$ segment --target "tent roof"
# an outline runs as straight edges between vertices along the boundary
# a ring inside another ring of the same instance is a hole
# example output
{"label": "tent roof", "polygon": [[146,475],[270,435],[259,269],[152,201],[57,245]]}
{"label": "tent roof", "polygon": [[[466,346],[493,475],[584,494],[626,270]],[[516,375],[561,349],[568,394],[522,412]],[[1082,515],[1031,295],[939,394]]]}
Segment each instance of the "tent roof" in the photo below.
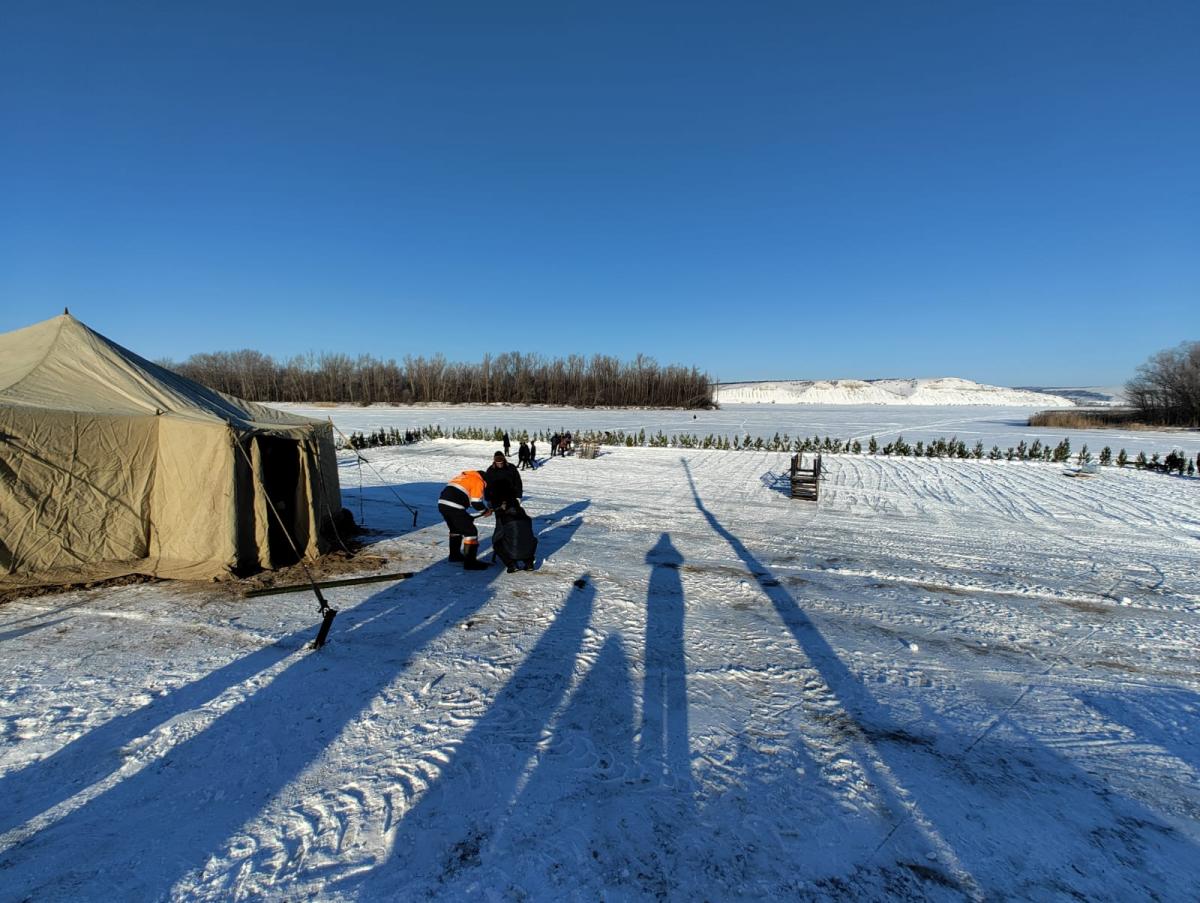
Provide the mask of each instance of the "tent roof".
{"label": "tent roof", "polygon": [[145,359],[87,327],[68,313],[0,336],[0,405],[117,416],[152,416],[160,414],[199,420],[221,420],[243,429],[303,426],[321,422],[219,393]]}

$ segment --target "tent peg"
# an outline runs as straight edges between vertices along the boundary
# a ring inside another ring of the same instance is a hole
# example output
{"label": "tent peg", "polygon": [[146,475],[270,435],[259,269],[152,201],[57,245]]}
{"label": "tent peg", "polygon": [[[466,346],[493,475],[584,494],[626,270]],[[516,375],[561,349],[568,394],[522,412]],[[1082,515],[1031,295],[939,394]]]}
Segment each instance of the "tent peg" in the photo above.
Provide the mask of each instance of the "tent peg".
{"label": "tent peg", "polygon": [[332,623],[339,611],[329,607],[325,607],[322,611],[322,622],[317,635],[311,645],[311,649],[318,650],[323,647],[327,639]]}

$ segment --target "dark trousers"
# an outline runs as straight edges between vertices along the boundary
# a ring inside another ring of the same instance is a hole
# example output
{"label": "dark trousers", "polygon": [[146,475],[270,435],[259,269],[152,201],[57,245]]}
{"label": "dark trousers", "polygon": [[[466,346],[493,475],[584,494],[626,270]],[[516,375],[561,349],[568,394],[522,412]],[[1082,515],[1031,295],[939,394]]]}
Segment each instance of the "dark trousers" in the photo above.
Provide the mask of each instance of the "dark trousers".
{"label": "dark trousers", "polygon": [[439,504],[439,510],[448,526],[451,536],[463,536],[465,544],[478,543],[478,531],[474,519],[462,509],[446,506]]}

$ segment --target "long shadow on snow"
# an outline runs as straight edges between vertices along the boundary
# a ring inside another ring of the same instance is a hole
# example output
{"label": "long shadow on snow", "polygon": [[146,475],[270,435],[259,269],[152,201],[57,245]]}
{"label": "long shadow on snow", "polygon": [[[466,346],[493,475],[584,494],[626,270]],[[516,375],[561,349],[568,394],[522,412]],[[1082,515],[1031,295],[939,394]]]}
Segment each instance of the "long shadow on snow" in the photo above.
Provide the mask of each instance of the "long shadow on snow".
{"label": "long shadow on snow", "polygon": [[684,791],[692,790],[688,727],[688,710],[684,645],[684,595],[678,569],[684,560],[672,543],[669,534],[664,532],[657,543],[646,555],[646,562],[653,567],[648,588],[644,664],[643,704],[638,760],[655,782],[664,782]]}
{"label": "long shadow on snow", "polygon": [[[79,889],[101,872],[112,893],[152,899],[168,892],[175,881],[204,862],[231,833],[256,814],[312,761],[409,663],[411,658],[449,627],[478,612],[491,598],[490,582],[503,570],[469,573],[440,561],[408,580],[372,596],[338,616],[333,641],[321,653],[299,657],[265,686],[161,757],[9,850],[0,861],[7,885],[35,893],[47,884]],[[6,798],[5,825],[13,828],[124,767],[121,748],[169,721],[218,697],[223,691],[273,666],[312,638],[316,625],[310,625],[142,708],[110,720],[49,757],[7,777],[0,787]],[[548,555],[565,545],[581,524],[585,501],[569,505],[551,517],[568,519],[539,537]],[[88,836],[90,848],[106,853],[103,863],[89,863],[71,839]],[[363,654],[364,647],[378,652],[375,669]],[[153,863],[146,861],[146,844],[155,849]]]}
{"label": "long shadow on snow", "polygon": [[[1008,726],[974,749],[970,735],[930,738],[907,730],[869,693],[778,579],[702,503],[685,460],[683,463],[697,510],[742,560],[847,717],[839,727],[848,744],[859,749],[858,762],[886,805],[885,819],[894,823],[876,850],[851,874],[858,891],[844,882],[833,886],[840,893],[866,892],[862,882],[877,882],[892,858],[930,892],[943,897],[947,892],[975,897],[1009,893],[1133,897],[1154,886],[1166,899],[1179,887],[1195,884],[1197,852],[1193,843],[1139,803],[1122,795],[1014,723],[1011,715],[997,722]],[[906,825],[917,830],[916,844],[897,837],[887,855],[880,850]],[[979,887],[975,874],[1008,882],[1006,887]],[[925,851],[934,852],[936,862],[923,861]],[[997,870],[998,859],[1009,864]]]}
{"label": "long shadow on snow", "polygon": [[568,690],[594,606],[595,589],[590,581],[569,593],[565,603],[528,656],[452,754],[436,780],[404,818],[397,830],[390,859],[364,875],[356,875],[338,883],[339,892],[351,890],[363,899],[387,899],[411,891],[414,878],[440,883],[480,863],[499,824],[508,816],[507,806],[531,758],[536,756],[544,730]]}
{"label": "long shadow on snow", "polygon": [[[69,616],[7,631],[0,633],[0,642],[17,638],[60,623],[70,620]],[[1,828],[0,833],[4,833]]]}
{"label": "long shadow on snow", "polygon": [[1183,688],[1166,688],[1151,685],[1135,690],[1124,687],[1114,687],[1101,691],[1089,689],[1076,691],[1076,698],[1112,722],[1123,726],[1134,733],[1138,742],[1162,748],[1195,771],[1200,773],[1200,694]]}
{"label": "long shadow on snow", "polygon": [[[370,899],[404,891],[419,896],[421,886],[451,898],[467,894],[482,882],[502,894],[518,897],[555,887],[580,894],[621,892],[669,897],[679,882],[680,846],[694,842],[694,785],[691,779],[684,652],[684,595],[678,569],[683,559],[665,532],[645,558],[653,568],[648,589],[642,717],[640,727],[634,724],[630,665],[619,635],[610,635],[560,715],[552,717],[571,681],[587,621],[580,600],[571,601],[462,744],[440,778],[401,824],[391,860],[364,879],[350,878],[343,887]],[[509,801],[528,765],[535,758],[538,763],[514,802]]]}
{"label": "long shadow on snow", "polygon": [[[342,485],[343,505],[350,510],[361,527],[371,531],[370,536],[375,539],[394,538],[423,528],[445,524],[437,508],[438,496],[447,483],[415,482],[411,483],[365,486],[360,490],[356,485]],[[398,501],[397,496],[418,510],[417,523],[413,526],[413,514]]]}

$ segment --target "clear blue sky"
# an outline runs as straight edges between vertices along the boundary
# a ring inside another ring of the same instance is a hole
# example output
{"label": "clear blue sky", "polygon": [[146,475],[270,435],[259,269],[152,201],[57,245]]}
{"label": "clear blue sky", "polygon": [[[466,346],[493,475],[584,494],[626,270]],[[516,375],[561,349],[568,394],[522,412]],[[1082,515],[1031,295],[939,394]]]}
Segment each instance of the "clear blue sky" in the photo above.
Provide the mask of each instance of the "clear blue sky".
{"label": "clear blue sky", "polygon": [[698,365],[722,379],[956,375],[998,384],[1118,384],[1153,351],[1200,338],[1200,2],[592,3],[6,2],[0,21],[0,331],[70,310],[98,330],[154,359],[250,346],[279,357],[311,350],[476,360],[486,351],[636,354]]}

